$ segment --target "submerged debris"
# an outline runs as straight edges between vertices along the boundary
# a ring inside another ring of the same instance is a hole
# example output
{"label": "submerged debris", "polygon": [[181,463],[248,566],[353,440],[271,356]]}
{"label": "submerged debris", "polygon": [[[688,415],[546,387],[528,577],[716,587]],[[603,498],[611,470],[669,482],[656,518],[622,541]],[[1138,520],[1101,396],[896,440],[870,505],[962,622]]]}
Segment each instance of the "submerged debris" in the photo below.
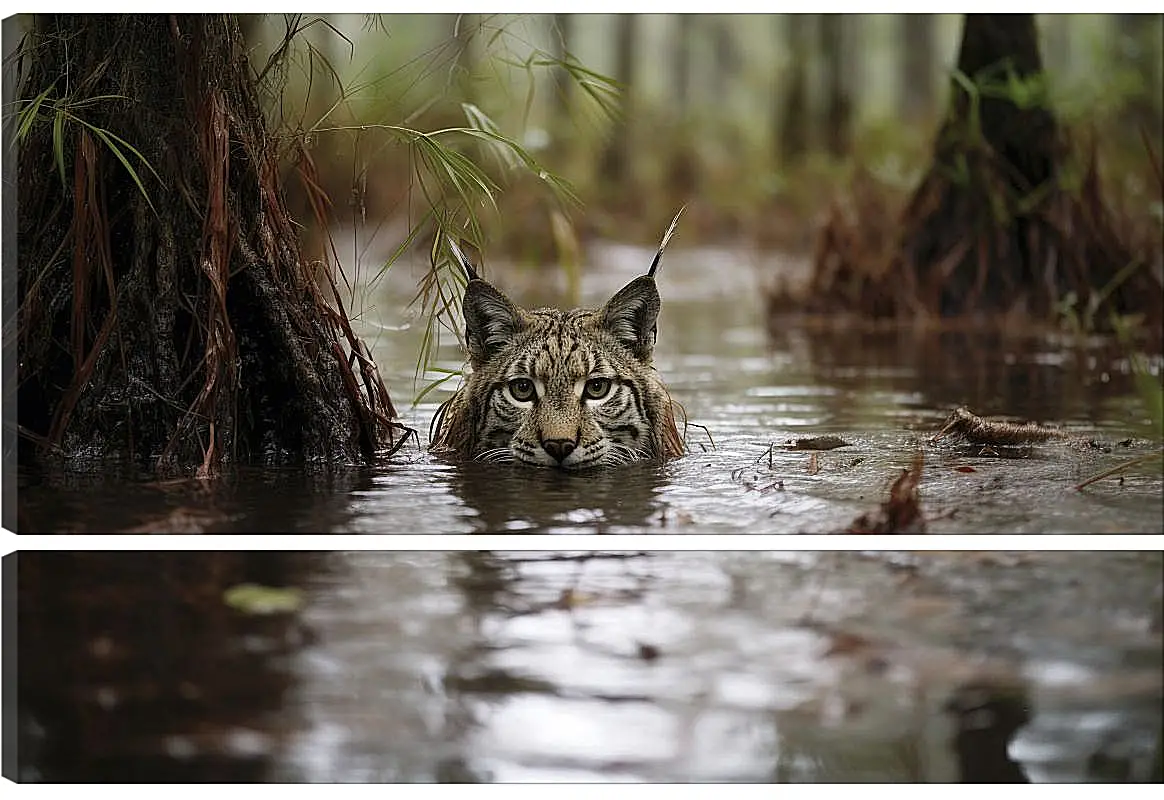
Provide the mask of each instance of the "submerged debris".
{"label": "submerged debris", "polygon": [[911,467],[903,471],[890,487],[888,499],[875,511],[865,513],[856,518],[844,532],[851,534],[884,533],[926,533],[925,518],[921,511],[917,490],[921,475],[924,461],[924,454],[919,450],[915,454]]}
{"label": "submerged debris", "polygon": [[661,654],[661,649],[654,645],[647,643],[637,642],[637,654],[639,658],[645,661],[650,662],[659,658]]}
{"label": "submerged debris", "polygon": [[850,444],[839,437],[831,435],[803,438],[791,441],[786,444],[786,449],[791,450],[807,450],[824,451],[849,446]]}
{"label": "submerged debris", "polygon": [[949,436],[975,444],[998,446],[1018,446],[1045,442],[1054,439],[1094,447],[1101,447],[1094,440],[1068,433],[1062,430],[1028,422],[1021,424],[987,420],[974,414],[964,407],[958,407],[948,418],[940,431],[929,440],[932,445]]}

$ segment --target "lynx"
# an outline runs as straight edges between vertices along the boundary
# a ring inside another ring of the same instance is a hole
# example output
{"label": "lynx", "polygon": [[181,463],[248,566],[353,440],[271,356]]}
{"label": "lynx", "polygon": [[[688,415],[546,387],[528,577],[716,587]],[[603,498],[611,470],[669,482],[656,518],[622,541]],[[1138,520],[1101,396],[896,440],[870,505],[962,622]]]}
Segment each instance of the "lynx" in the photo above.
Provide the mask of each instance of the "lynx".
{"label": "lynx", "polygon": [[669,395],[652,362],[660,300],[653,274],[678,219],[677,215],[646,274],[633,279],[599,309],[521,309],[491,284],[480,278],[461,250],[450,240],[450,246],[469,278],[462,305],[470,371],[456,393],[439,408],[433,422],[432,451],[483,461],[513,462],[572,471],[623,464],[642,459],[667,459],[683,454],[684,446],[675,422]]}

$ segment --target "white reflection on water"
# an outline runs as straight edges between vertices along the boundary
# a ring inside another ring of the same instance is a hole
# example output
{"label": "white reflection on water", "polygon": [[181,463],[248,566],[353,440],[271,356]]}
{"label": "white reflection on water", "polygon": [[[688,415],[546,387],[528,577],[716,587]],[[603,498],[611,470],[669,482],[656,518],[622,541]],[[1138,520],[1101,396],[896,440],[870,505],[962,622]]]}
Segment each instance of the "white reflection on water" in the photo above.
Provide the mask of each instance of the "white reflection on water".
{"label": "white reflection on water", "polygon": [[[302,780],[605,780],[953,780],[952,727],[944,706],[957,687],[986,679],[1021,684],[1033,717],[1012,742],[1012,754],[1046,780],[1082,780],[1088,755],[1119,730],[1141,759],[1150,756],[1162,692],[1159,660],[1137,669],[1119,666],[1126,654],[1151,649],[1144,608],[1139,628],[1099,637],[1111,613],[1128,619],[1130,598],[1150,595],[1161,564],[1117,553],[1034,553],[993,568],[961,555],[661,552],[657,553],[368,553],[332,554],[329,576],[311,591],[303,622],[319,633],[319,644],[294,660],[298,683],[287,707],[301,722],[282,756],[285,775]],[[1107,598],[1066,626],[1053,627],[1061,609],[1077,597],[1080,575],[1105,576]],[[1020,603],[1011,594],[1024,582],[1039,586]]]}

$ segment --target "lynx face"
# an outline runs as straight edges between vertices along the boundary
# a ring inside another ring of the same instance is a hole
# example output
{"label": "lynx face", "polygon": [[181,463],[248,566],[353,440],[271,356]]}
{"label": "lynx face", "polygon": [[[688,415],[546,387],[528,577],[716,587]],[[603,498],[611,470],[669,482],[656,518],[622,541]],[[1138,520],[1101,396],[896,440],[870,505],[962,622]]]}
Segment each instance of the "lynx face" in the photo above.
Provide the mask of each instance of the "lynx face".
{"label": "lynx face", "polygon": [[487,461],[518,461],[533,465],[572,470],[621,464],[644,458],[666,459],[683,453],[683,445],[675,425],[670,398],[651,361],[660,301],[653,276],[645,275],[631,281],[600,309],[521,309],[490,284],[478,278],[469,281],[463,303],[470,371],[458,392],[437,410],[432,450]]}

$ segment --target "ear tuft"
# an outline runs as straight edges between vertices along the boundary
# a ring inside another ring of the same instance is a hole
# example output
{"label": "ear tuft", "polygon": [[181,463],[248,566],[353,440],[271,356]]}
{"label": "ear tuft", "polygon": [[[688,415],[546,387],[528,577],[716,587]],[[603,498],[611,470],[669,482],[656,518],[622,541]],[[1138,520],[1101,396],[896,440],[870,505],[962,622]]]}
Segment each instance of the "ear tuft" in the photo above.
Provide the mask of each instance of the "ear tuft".
{"label": "ear tuft", "polygon": [[632,352],[636,358],[645,363],[650,363],[656,332],[656,322],[660,307],[660,299],[653,276],[643,275],[633,280],[617,292],[601,311],[601,325]]}
{"label": "ear tuft", "polygon": [[521,311],[501,292],[479,277],[468,282],[463,300],[462,308],[466,326],[466,344],[471,364],[474,369],[478,368],[501,348],[508,344],[523,327]]}
{"label": "ear tuft", "polygon": [[466,281],[481,279],[473,262],[466,254],[465,250],[476,250],[467,240],[461,240],[460,245],[450,236],[446,237],[448,247],[454,258],[462,268],[466,276]]}

